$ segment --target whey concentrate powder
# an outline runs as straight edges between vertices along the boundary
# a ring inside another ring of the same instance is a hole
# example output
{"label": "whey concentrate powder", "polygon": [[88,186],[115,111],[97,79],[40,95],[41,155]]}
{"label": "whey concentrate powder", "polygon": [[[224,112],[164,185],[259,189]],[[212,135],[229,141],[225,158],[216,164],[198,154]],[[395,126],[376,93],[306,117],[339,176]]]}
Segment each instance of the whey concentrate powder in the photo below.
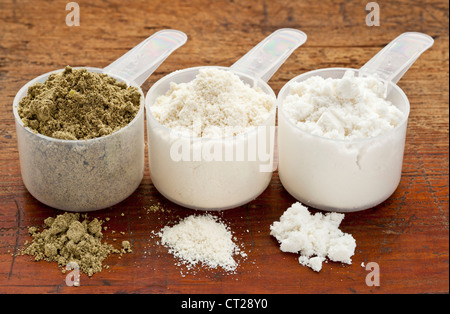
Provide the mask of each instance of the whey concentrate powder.
{"label": "whey concentrate powder", "polygon": [[215,67],[199,67],[174,72],[153,85],[147,98],[149,127],[148,131],[150,172],[152,176],[152,181],[159,192],[172,201],[188,208],[208,210],[220,210],[237,207],[254,199],[265,190],[272,177],[275,129],[276,99],[275,94],[265,82],[231,70]]}

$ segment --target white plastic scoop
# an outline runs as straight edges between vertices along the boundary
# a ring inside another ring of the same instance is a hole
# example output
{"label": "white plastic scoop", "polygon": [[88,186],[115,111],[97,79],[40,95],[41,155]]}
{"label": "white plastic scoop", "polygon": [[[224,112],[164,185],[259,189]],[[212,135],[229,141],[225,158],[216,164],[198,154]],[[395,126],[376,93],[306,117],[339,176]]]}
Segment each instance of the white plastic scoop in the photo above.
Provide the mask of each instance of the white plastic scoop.
{"label": "white plastic scoop", "polygon": [[[360,68],[359,73],[360,76],[374,76],[385,82],[389,82],[396,84],[407,71],[420,55],[432,46],[434,42],[433,38],[426,34],[415,32],[408,32],[402,34],[392,41],[380,51],[362,67]],[[385,84],[386,88],[385,93],[385,98],[389,92],[391,84]]]}
{"label": "white plastic scoop", "polygon": [[253,77],[262,79],[263,81],[268,82],[273,75],[292,53],[296,49],[307,41],[307,35],[302,31],[294,29],[279,29],[267,37],[256,46],[248,52],[230,67],[232,70],[247,74]]}
{"label": "white plastic scoop", "polygon": [[103,73],[121,77],[130,82],[134,82],[139,86],[143,84],[147,79],[171,53],[187,42],[187,36],[183,32],[176,30],[172,30],[168,29],[157,32],[145,40],[108,66],[104,68]]}
{"label": "white plastic scoop", "polygon": [[118,131],[106,136],[87,140],[61,140],[35,133],[24,125],[18,113],[19,101],[27,95],[28,88],[36,83],[44,83],[51,74],[63,71],[62,69],[44,74],[32,80],[20,89],[15,98],[13,105],[18,143],[22,178],[27,189],[34,197],[43,203],[58,209],[77,212],[86,212],[106,208],[122,201],[135,191],[143,178],[144,168],[144,95],[140,86],[173,51],[185,43],[187,38],[184,33],[174,30],[163,30],[151,36],[104,69],[99,68],[85,67],[88,71],[107,74],[138,89],[141,95],[140,108],[134,119],[127,125]]}
{"label": "white plastic scoop", "polygon": [[[300,75],[290,80],[278,93],[278,135],[279,177],[286,190],[296,199],[309,206],[328,211],[350,212],[362,210],[376,206],[386,200],[396,190],[401,178],[404,148],[410,105],[408,98],[397,83],[418,57],[434,43],[430,36],[419,33],[404,33],[395,39],[377,54],[360,69],[342,68],[328,68],[311,71]],[[373,76],[385,83],[385,98],[403,113],[403,118],[395,128],[379,136],[359,139],[331,139],[308,133],[295,124],[283,106],[290,93],[292,84],[302,82],[314,76],[319,76],[325,79],[341,79],[347,71],[353,71],[360,76]]]}

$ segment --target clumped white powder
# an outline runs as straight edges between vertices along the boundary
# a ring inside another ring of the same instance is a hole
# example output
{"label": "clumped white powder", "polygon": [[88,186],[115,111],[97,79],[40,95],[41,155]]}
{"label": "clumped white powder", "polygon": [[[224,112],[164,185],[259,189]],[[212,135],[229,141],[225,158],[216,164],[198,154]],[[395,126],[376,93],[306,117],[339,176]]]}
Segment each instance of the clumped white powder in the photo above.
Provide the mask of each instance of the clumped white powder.
{"label": "clumped white powder", "polygon": [[284,111],[290,120],[303,130],[315,135],[336,139],[354,139],[374,137],[384,133],[396,127],[402,121],[404,114],[390,102],[384,99],[384,86],[382,82],[374,77],[355,77],[354,72],[350,70],[345,73],[342,79],[323,78],[319,76],[312,77],[302,82],[292,82],[290,93],[286,98],[283,105]]}
{"label": "clumped white powder", "polygon": [[280,244],[281,252],[300,253],[299,263],[309,267],[318,272],[322,269],[322,264],[327,258],[333,261],[351,264],[351,258],[354,254],[356,246],[356,242],[352,235],[343,232],[338,228],[344,218],[344,214],[331,212],[326,214],[318,213],[311,215],[307,208],[297,201],[280,216],[280,220],[273,223],[270,228],[270,234],[276,238]]}
{"label": "clumped white powder", "polygon": [[182,220],[177,224],[173,226],[166,226],[158,233],[161,238],[161,244],[169,248],[169,252],[179,259],[185,264],[189,266],[193,266],[199,263],[210,268],[215,268],[222,267],[225,271],[232,272],[237,268],[238,264],[234,258],[236,254],[246,258],[246,253],[242,251],[240,247],[233,242],[233,235],[227,226],[217,218],[209,214],[203,215],[192,215]]}
{"label": "clumped white powder", "polygon": [[171,129],[194,137],[217,138],[236,135],[247,131],[251,128],[261,125],[269,116],[275,105],[275,99],[257,87],[252,87],[244,82],[235,74],[229,71],[217,69],[207,69],[200,70],[195,79],[187,83],[171,83],[169,91],[164,95],[159,96],[150,108],[155,118],[163,125]]}

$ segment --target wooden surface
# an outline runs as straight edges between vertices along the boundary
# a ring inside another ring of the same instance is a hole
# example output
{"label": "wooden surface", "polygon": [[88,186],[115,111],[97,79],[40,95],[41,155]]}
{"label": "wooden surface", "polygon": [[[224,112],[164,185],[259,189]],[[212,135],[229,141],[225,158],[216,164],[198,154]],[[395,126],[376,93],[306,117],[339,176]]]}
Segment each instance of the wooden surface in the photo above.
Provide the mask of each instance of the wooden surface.
{"label": "wooden surface", "polygon": [[[449,293],[449,64],[448,1],[379,1],[382,24],[378,27],[365,26],[365,2],[327,1],[145,1],[79,1],[81,18],[79,27],[68,27],[65,23],[67,1],[0,1],[0,293]],[[295,200],[283,189],[276,172],[267,190],[252,203],[220,213],[248,254],[248,259],[241,262],[235,274],[229,275],[219,270],[198,269],[195,274],[187,272],[152,235],[166,225],[194,213],[166,201],[152,185],[147,163],[142,183],[132,196],[112,208],[92,213],[91,217],[111,217],[105,237],[109,242],[114,238],[131,240],[134,252],[122,257],[112,256],[105,261],[111,268],[89,278],[83,274],[79,288],[65,286],[65,277],[55,264],[34,261],[28,256],[13,256],[28,238],[26,226],[41,226],[45,218],[61,213],[38,202],[26,191],[21,178],[12,108],[13,98],[22,86],[36,76],[68,65],[105,67],[154,32],[166,28],[180,29],[189,36],[188,42],[169,57],[143,85],[144,92],[160,78],[178,69],[203,65],[229,66],[270,33],[284,27],[299,28],[308,34],[308,40],[304,46],[295,51],[269,82],[275,93],[291,78],[307,71],[327,67],[359,67],[399,34],[408,31],[423,31],[435,38],[435,45],[421,56],[399,83],[411,102],[402,177],[399,187],[390,199],[375,208],[346,215],[341,227],[356,238],[357,246],[352,265],[328,262],[319,274],[299,265],[296,254],[282,253],[275,239],[269,235],[269,227]],[[380,267],[380,287],[369,287],[364,280],[369,273],[360,263],[377,262]],[[148,207],[159,202],[171,213],[147,212]]]}

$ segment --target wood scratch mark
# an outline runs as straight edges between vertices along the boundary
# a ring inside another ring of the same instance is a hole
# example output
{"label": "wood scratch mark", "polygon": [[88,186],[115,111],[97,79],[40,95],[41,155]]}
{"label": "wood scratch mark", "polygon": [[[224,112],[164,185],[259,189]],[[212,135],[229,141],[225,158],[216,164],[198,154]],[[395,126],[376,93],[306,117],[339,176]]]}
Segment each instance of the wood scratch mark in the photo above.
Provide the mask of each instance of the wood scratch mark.
{"label": "wood scratch mark", "polygon": [[348,21],[345,7],[345,3],[343,3],[340,5],[340,9],[339,12],[341,13],[342,17],[344,23],[347,23]]}
{"label": "wood scratch mark", "polygon": [[437,207],[438,211],[441,215],[442,218],[443,216],[443,221],[442,223],[445,229],[449,231],[449,225],[447,219],[446,221],[445,209],[443,209],[436,194],[436,192],[434,188],[429,179],[428,175],[425,171],[425,166],[424,166],[422,158],[423,156],[416,151],[415,152],[418,158],[418,166],[423,177],[426,183],[431,196],[433,200],[433,204]]}
{"label": "wood scratch mark", "polygon": [[447,33],[447,35],[449,31],[448,24],[446,25],[447,24],[436,17],[425,8],[422,9],[431,16],[433,20],[435,20],[439,25],[443,27],[444,33]]}
{"label": "wood scratch mark", "polygon": [[250,203],[245,207],[246,209],[246,220],[249,232],[251,239],[251,246],[254,247],[255,245],[255,241],[253,235],[252,229],[251,227],[251,223],[249,215],[249,209]]}
{"label": "wood scratch mark", "polygon": [[129,242],[130,240],[132,247],[134,244],[134,236],[133,238],[134,233],[132,229],[131,229],[130,212],[129,208],[127,208],[127,225],[129,237]]}
{"label": "wood scratch mark", "polygon": [[265,0],[263,3],[263,19],[262,24],[265,26],[267,26],[268,22],[268,17],[267,4]]}
{"label": "wood scratch mark", "polygon": [[14,251],[12,255],[12,259],[10,269],[8,276],[8,280],[12,277],[14,265],[15,263],[15,258],[17,254],[18,250],[20,234],[20,232],[22,228],[22,215],[20,207],[16,199],[14,199],[14,200],[16,207],[16,217],[18,224],[16,235],[16,237],[14,247]]}

